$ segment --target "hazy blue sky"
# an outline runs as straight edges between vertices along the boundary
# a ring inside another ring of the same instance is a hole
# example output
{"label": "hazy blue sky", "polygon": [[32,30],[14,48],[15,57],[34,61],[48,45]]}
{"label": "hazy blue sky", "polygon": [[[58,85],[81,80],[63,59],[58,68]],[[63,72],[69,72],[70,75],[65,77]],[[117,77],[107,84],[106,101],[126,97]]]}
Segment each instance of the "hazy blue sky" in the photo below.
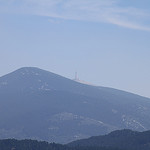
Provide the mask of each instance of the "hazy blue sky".
{"label": "hazy blue sky", "polygon": [[28,66],[33,66],[53,72],[69,78],[74,78],[75,71],[77,70],[79,78],[97,85],[111,87],[128,91],[150,97],[150,0],[0,0],[0,76],[4,75],[21,67]]}

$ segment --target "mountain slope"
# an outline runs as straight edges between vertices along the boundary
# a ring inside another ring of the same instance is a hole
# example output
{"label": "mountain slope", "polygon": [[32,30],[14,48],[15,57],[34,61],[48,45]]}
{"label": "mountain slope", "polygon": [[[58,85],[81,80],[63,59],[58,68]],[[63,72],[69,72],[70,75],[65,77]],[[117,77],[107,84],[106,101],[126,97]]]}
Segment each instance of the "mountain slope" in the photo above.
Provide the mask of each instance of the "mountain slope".
{"label": "mountain slope", "polygon": [[85,138],[96,135],[105,134],[117,129],[127,128],[142,131],[150,129],[150,99],[126,92],[109,88],[92,86],[79,83],[47,71],[31,67],[24,67],[0,78],[0,138],[10,138],[14,137],[19,139],[22,138],[28,138],[64,143],[78,139]]}
{"label": "mountain slope", "polygon": [[140,132],[128,130],[117,130],[119,131],[114,131],[111,133],[107,135],[102,136],[98,136],[92,137],[88,139],[79,140],[68,144],[68,146],[73,147],[79,146],[80,147],[86,147],[90,146],[101,147],[113,147],[130,150],[149,150],[150,148],[150,131]]}

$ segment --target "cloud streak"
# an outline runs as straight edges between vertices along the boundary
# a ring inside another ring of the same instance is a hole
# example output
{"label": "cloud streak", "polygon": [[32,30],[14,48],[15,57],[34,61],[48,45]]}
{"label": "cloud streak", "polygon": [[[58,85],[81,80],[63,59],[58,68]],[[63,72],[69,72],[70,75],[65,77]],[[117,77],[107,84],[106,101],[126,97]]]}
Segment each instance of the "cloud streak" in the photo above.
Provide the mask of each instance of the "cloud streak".
{"label": "cloud streak", "polygon": [[150,13],[132,6],[133,7],[124,7],[119,5],[123,2],[119,0],[0,0],[0,12],[15,13],[31,14],[34,15],[46,16],[68,20],[78,20],[85,21],[100,22],[112,24],[117,25],[123,27],[140,30],[150,31],[150,25],[148,24],[150,16]]}

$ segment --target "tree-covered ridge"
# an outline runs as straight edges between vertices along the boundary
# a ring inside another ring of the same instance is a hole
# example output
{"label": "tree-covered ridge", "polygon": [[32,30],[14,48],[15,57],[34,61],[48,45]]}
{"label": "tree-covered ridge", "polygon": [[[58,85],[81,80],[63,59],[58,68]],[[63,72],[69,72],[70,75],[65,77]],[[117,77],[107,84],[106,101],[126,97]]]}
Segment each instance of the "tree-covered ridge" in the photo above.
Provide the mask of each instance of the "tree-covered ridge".
{"label": "tree-covered ridge", "polygon": [[150,131],[140,132],[130,130],[124,129],[126,130],[120,130],[114,131],[107,135],[91,137],[91,138],[75,141],[68,144],[70,146],[85,146],[85,147],[89,146],[106,147],[116,147],[128,150],[150,150]]}
{"label": "tree-covered ridge", "polygon": [[99,136],[92,137],[88,139],[86,139],[75,141],[65,145],[53,143],[49,143],[44,141],[31,140],[25,139],[27,140],[22,140],[10,139],[0,140],[0,150],[150,150],[150,131],[140,132],[129,130],[125,129],[127,130],[120,130],[114,131],[107,135]]}
{"label": "tree-covered ridge", "polygon": [[83,147],[78,147],[80,146],[74,147],[69,147],[64,145],[52,143],[44,142],[45,141],[40,142],[42,141],[30,140],[20,140],[10,139],[6,139],[4,140],[0,140],[0,150],[121,150],[119,149],[113,148],[97,147],[89,147],[91,146]]}

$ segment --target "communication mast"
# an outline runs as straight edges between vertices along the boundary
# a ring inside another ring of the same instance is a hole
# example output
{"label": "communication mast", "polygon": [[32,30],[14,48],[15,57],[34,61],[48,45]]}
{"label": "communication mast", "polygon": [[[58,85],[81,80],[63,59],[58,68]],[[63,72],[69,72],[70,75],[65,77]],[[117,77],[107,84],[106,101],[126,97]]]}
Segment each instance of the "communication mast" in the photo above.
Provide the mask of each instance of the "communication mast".
{"label": "communication mast", "polygon": [[78,80],[77,73],[76,71],[75,74],[75,80]]}
{"label": "communication mast", "polygon": [[73,80],[78,81],[79,81],[78,75],[76,71],[75,74],[75,79]]}

